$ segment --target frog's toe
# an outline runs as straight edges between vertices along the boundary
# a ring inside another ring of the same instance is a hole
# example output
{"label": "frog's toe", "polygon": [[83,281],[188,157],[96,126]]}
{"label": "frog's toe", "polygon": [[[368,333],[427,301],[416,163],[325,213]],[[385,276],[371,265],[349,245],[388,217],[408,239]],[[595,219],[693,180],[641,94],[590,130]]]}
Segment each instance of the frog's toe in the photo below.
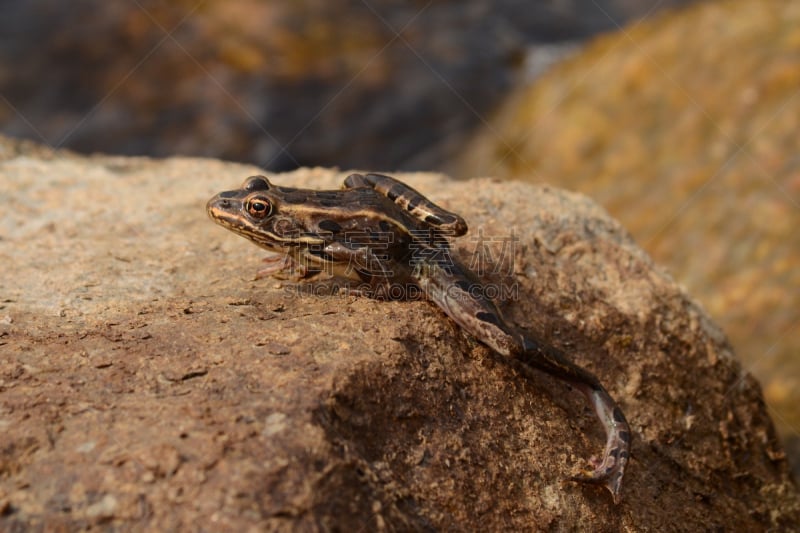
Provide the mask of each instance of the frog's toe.
{"label": "frog's toe", "polygon": [[600,485],[604,485],[611,493],[615,504],[618,504],[621,500],[621,493],[622,481],[624,473],[624,464],[617,462],[607,465],[608,461],[600,461],[593,457],[589,460],[594,468],[593,470],[585,470],[578,475],[570,476],[570,481]]}

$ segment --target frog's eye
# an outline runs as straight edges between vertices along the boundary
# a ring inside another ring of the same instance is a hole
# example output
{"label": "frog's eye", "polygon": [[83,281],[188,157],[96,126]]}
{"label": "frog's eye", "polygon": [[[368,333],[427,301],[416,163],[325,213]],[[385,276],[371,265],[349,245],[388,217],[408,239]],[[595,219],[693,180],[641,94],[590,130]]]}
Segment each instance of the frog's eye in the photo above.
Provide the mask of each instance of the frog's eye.
{"label": "frog's eye", "polygon": [[247,201],[246,209],[250,216],[256,219],[262,219],[268,217],[272,211],[272,204],[265,198],[256,197]]}

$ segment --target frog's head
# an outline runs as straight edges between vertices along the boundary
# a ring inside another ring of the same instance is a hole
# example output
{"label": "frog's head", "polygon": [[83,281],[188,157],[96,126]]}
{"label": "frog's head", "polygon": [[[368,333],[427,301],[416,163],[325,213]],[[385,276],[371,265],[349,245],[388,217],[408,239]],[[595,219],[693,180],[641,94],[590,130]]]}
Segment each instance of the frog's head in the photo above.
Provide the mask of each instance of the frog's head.
{"label": "frog's head", "polygon": [[318,236],[313,235],[306,226],[302,212],[295,213],[292,208],[303,204],[303,199],[294,196],[305,196],[305,190],[274,186],[265,176],[252,176],[246,180],[240,189],[221,192],[209,200],[206,207],[208,215],[217,223],[251,240],[260,246],[269,250],[286,252],[286,246],[317,244],[322,242]]}

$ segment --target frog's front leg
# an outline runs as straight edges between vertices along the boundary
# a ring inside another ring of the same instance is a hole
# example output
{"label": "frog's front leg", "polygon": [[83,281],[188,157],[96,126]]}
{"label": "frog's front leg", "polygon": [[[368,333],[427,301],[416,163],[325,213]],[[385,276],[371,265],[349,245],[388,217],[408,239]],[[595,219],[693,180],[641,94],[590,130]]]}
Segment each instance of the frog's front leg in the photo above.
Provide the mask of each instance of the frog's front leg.
{"label": "frog's front leg", "polygon": [[278,279],[290,279],[294,281],[298,281],[304,278],[306,274],[305,270],[287,254],[271,254],[263,258],[263,262],[267,265],[257,271],[255,278],[257,280],[267,277],[274,277]]}
{"label": "frog's front leg", "polygon": [[297,254],[295,250],[287,248],[285,253],[275,252],[271,253],[263,258],[263,262],[266,266],[257,271],[255,278],[257,280],[267,277],[272,277],[279,280],[286,280],[294,282],[314,282],[324,278],[328,273],[324,268],[324,263],[320,262],[317,258]]}
{"label": "frog's front leg", "polygon": [[387,296],[392,282],[397,277],[398,272],[389,266],[389,262],[375,253],[371,246],[350,247],[340,242],[333,242],[325,246],[324,252],[331,260],[333,273],[339,277],[353,282],[345,288],[348,294],[380,299],[392,299]]}

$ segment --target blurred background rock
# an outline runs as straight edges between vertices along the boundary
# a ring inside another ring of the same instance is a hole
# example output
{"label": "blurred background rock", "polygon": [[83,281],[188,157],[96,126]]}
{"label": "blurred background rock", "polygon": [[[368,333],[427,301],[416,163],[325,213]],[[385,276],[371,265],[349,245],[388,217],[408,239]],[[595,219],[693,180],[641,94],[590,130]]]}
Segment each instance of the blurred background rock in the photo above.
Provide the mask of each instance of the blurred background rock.
{"label": "blurred background rock", "polygon": [[532,45],[578,39],[616,27],[614,23],[645,15],[654,9],[685,3],[677,0],[583,0],[536,2],[525,0],[342,0],[239,0],[105,1],[0,0],[0,132],[82,151],[163,156],[190,154],[251,162],[276,171],[309,165],[386,169],[430,169],[438,166],[459,147],[465,136],[506,93]]}
{"label": "blurred background rock", "polygon": [[541,182],[584,192],[602,204],[627,227],[641,245],[698,299],[728,334],[743,365],[762,382],[768,407],[790,453],[796,475],[800,475],[800,188],[800,2],[735,0],[700,4],[679,13],[659,17],[596,40],[574,58],[558,65],[533,84],[520,84],[446,169],[458,176],[484,175]]}
{"label": "blurred background rock", "polygon": [[386,170],[443,169],[460,178],[485,175],[542,182],[585,192],[606,206],[725,328],[745,366],[762,381],[769,406],[797,468],[800,456],[800,240],[795,230],[800,221],[800,3],[777,0],[706,0],[672,13],[659,11],[691,3],[679,0],[429,1],[353,0],[191,1],[0,0],[0,133],[79,151],[151,156],[198,155],[250,162],[275,171],[310,165]]}

